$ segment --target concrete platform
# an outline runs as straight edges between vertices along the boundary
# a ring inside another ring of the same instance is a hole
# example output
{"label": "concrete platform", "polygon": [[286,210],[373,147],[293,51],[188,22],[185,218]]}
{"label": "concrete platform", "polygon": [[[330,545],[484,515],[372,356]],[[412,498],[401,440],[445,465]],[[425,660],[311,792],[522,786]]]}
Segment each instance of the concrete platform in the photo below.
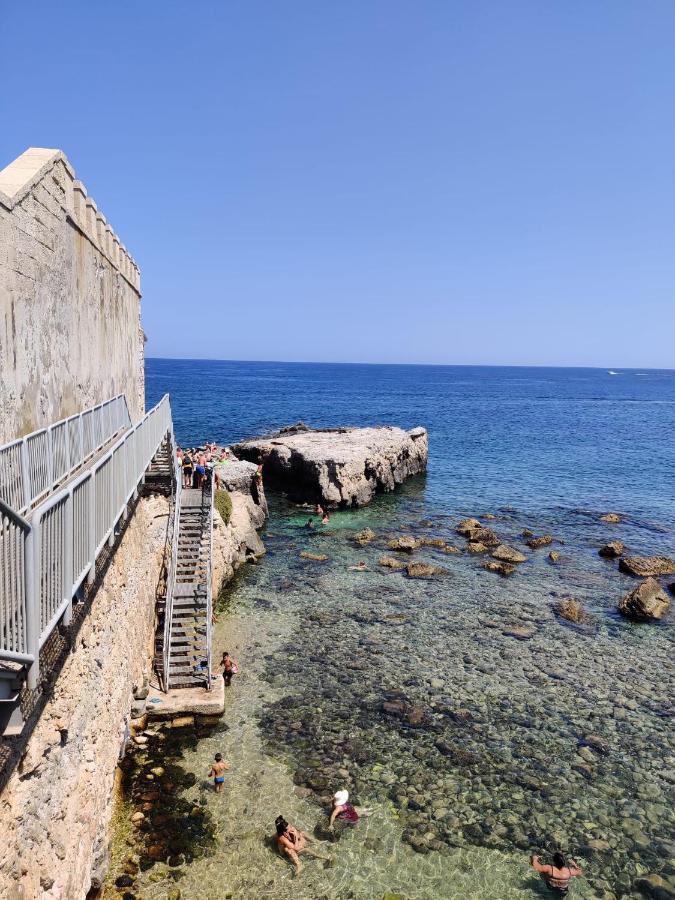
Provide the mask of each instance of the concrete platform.
{"label": "concrete platform", "polygon": [[171,719],[184,716],[218,716],[224,712],[224,679],[216,674],[212,681],[212,688],[210,692],[201,687],[173,689],[167,693],[151,688],[146,701],[146,713],[150,719]]}

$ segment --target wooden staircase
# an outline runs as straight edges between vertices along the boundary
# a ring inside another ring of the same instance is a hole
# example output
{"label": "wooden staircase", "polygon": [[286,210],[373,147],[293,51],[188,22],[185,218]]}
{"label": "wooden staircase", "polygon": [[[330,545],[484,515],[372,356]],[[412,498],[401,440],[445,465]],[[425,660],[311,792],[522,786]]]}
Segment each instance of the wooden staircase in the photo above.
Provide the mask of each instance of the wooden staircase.
{"label": "wooden staircase", "polygon": [[173,582],[168,662],[169,687],[173,688],[202,686],[209,687],[211,591],[211,561],[212,491],[210,486],[204,489],[183,489],[180,495],[175,576]]}

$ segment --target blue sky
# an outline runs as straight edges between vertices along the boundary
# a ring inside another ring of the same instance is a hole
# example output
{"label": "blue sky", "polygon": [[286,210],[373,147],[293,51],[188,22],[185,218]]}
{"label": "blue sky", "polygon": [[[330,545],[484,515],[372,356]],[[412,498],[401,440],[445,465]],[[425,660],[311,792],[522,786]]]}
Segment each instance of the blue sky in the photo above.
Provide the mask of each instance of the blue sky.
{"label": "blue sky", "polygon": [[613,0],[388,2],[308,0],[220,2],[1,3],[0,167],[31,145],[61,148],[141,267],[148,355],[246,359],[673,367],[675,363],[675,2]]}

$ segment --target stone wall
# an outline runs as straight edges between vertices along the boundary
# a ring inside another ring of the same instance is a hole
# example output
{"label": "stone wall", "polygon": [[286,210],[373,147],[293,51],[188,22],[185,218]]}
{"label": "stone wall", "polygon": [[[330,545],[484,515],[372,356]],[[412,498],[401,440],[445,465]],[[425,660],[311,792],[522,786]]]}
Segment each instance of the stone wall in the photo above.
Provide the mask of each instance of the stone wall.
{"label": "stone wall", "polygon": [[0,172],[0,444],[120,393],[126,394],[133,421],[144,412],[143,334],[140,322],[140,273],[136,265],[60,151],[31,148]]}
{"label": "stone wall", "polygon": [[87,895],[93,874],[104,874],[108,843],[107,833],[112,807],[115,772],[132,703],[132,689],[150,670],[154,642],[155,596],[167,528],[168,504],[165,498],[154,497],[140,501],[79,631],[75,645],[53,687],[53,692],[28,742],[26,752],[0,798],[0,897],[24,900],[40,897],[79,900]]}

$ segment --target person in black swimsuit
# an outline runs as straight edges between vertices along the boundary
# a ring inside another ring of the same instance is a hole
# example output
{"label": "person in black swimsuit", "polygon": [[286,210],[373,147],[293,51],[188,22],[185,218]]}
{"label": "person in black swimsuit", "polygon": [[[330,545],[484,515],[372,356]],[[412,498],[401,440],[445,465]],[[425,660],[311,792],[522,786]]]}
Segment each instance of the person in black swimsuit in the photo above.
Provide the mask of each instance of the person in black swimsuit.
{"label": "person in black swimsuit", "polygon": [[582,870],[572,861],[568,864],[562,852],[556,851],[553,855],[552,864],[542,864],[538,855],[533,855],[531,859],[531,865],[542,877],[545,883],[550,890],[561,896],[567,894],[571,878],[582,875]]}

